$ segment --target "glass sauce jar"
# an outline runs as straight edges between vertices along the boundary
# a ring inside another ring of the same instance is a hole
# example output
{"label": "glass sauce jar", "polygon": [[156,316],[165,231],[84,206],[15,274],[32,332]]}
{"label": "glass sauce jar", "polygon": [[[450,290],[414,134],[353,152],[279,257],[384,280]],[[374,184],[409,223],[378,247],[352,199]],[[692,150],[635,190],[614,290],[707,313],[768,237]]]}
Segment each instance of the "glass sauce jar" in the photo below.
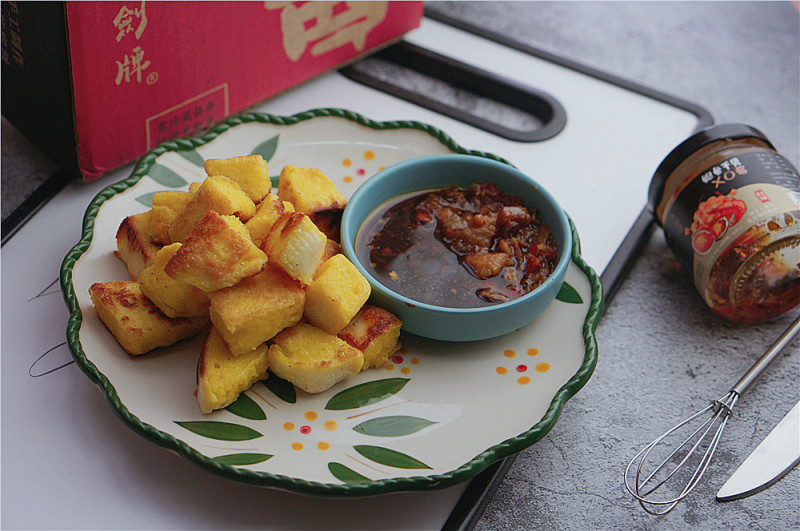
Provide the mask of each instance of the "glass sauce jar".
{"label": "glass sauce jar", "polygon": [[800,304],[800,174],[790,162],[778,153],[763,133],[752,127],[741,124],[725,124],[711,127],[697,133],[676,147],[663,161],[655,172],[649,191],[649,205],[664,230],[668,244],[708,306],[717,314],[733,322],[750,324],[768,320],[784,313]]}

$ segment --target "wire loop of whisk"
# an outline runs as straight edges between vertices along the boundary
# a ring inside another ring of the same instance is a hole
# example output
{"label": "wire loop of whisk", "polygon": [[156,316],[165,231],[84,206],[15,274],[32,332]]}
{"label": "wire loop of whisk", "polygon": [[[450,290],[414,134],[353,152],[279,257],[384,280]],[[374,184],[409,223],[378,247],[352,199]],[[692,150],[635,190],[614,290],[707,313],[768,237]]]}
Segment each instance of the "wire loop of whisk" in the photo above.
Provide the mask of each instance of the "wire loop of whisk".
{"label": "wire loop of whisk", "polygon": [[[734,391],[730,391],[726,396],[712,402],[706,407],[679,423],[657,438],[639,452],[628,465],[625,471],[625,487],[637,499],[644,510],[653,515],[662,515],[669,512],[696,487],[709,465],[718,445],[730,415],[739,395]],[[685,426],[709,413],[713,413],[695,429],[666,457],[645,478],[644,465],[651,453],[669,437]],[[665,499],[650,497],[685,466],[698,451],[704,452],[693,473],[677,496]],[[676,456],[680,459],[663,479],[657,480],[657,475],[671,463]],[[635,481],[631,481],[631,473],[635,466]],[[711,438],[703,450],[703,444],[710,434]],[[681,456],[681,451],[688,447],[685,454]]]}

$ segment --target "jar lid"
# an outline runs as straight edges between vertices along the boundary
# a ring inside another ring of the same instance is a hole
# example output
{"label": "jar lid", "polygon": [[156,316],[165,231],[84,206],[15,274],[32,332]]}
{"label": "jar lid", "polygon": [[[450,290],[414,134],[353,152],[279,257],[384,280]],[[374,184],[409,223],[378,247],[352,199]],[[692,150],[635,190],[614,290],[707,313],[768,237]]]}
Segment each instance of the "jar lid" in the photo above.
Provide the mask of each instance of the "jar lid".
{"label": "jar lid", "polygon": [[711,126],[696,133],[680,144],[669,153],[660,164],[653,176],[648,193],[648,207],[654,212],[660,200],[668,177],[678,165],[700,148],[713,142],[721,140],[731,140],[750,137],[759,139],[766,143],[771,149],[775,148],[762,132],[751,126],[743,124],[721,124]]}

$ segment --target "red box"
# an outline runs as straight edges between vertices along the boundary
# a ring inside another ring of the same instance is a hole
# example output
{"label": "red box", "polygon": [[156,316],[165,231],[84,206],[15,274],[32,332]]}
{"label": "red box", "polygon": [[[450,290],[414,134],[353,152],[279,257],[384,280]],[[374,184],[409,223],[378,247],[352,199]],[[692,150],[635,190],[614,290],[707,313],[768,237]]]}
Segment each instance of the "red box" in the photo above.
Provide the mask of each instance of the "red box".
{"label": "red box", "polygon": [[88,181],[133,160],[163,141],[199,133],[217,122],[319,74],[341,66],[392,42],[419,25],[423,10],[422,2],[150,2],[135,0],[107,2],[3,2],[3,114],[64,168]]}

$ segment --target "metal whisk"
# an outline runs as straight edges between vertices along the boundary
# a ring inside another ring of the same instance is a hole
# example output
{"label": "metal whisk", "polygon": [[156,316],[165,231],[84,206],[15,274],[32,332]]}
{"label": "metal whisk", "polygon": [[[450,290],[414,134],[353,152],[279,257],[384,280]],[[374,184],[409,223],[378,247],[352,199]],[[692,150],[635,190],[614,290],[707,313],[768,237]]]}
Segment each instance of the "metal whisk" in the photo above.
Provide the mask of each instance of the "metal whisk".
{"label": "metal whisk", "polygon": [[[637,453],[626,468],[624,476],[625,486],[647,512],[654,515],[663,515],[668,513],[696,487],[708,467],[717,447],[732,410],[739,397],[764,371],[767,367],[800,331],[800,315],[781,335],[776,341],[755,363],[730,390],[727,394],[673,427]],[[698,428],[689,427],[690,435],[670,453],[649,473],[643,472],[644,466],[654,450],[665,448],[663,442],[682,428],[696,421],[700,422],[706,416]],[[659,499],[649,497],[664,486],[675,476],[675,482],[682,479],[682,488],[678,494]],[[690,463],[695,464],[694,468],[681,471],[682,467]],[[668,469],[670,462],[674,468]]]}

